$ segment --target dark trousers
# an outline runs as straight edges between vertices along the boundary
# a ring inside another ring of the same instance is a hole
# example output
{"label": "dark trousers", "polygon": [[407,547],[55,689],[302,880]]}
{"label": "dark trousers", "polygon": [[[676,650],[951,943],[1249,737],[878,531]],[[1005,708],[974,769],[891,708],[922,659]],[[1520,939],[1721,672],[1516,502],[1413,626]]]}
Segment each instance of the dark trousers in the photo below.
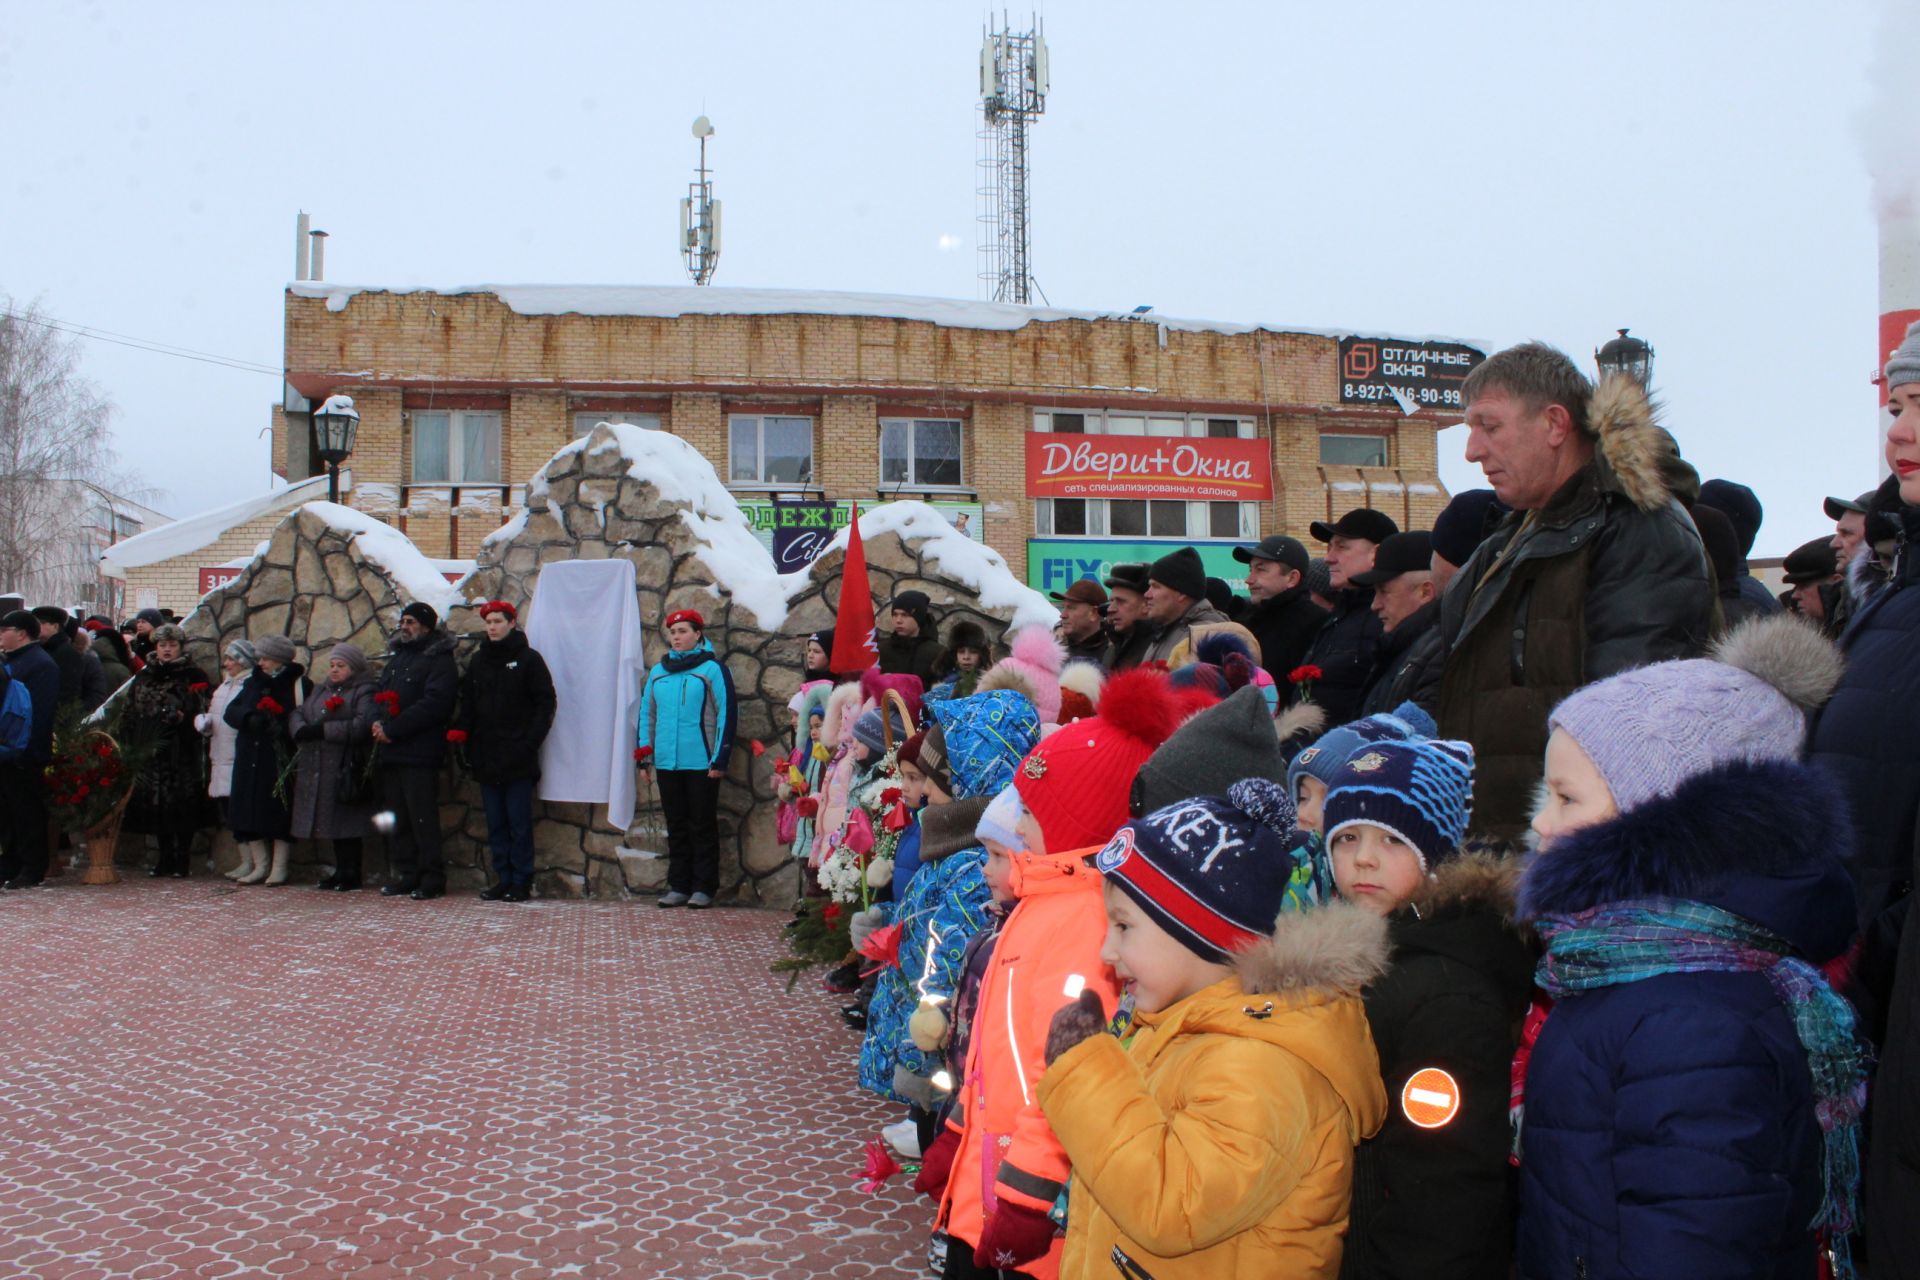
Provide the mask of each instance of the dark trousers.
{"label": "dark trousers", "polygon": [[36,884],[44,880],[49,866],[48,819],[40,779],[41,766],[23,759],[0,764],[0,882],[19,879]]}
{"label": "dark trousers", "polygon": [[389,857],[392,879],[399,884],[429,891],[444,892],[445,872],[440,842],[440,822],[437,798],[438,769],[433,767],[389,766],[382,776],[382,792],[387,807],[394,816],[395,826],[388,838]]}
{"label": "dark trousers", "polygon": [[480,787],[488,829],[488,836],[496,879],[503,886],[530,886],[534,873],[533,808],[534,780],[523,779],[500,784],[482,783]]}
{"label": "dark trousers", "polygon": [[1029,1274],[1024,1272],[979,1267],[974,1259],[974,1246],[955,1236],[949,1240],[945,1266],[942,1272],[942,1280],[1030,1280]]}
{"label": "dark trousers", "polygon": [[669,867],[667,880],[670,891],[688,894],[699,892],[714,895],[718,890],[717,800],[720,780],[708,777],[705,770],[658,770],[655,775],[667,827]]}
{"label": "dark trousers", "polygon": [[335,839],[331,841],[335,864],[334,875],[339,882],[358,887],[362,881],[363,839],[358,837]]}

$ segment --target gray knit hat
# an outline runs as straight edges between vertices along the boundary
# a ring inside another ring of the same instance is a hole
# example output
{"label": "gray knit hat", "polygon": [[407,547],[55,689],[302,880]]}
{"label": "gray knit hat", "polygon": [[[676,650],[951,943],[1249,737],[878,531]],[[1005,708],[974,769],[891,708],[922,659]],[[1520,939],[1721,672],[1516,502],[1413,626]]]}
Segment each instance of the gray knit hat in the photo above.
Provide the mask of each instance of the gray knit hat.
{"label": "gray knit hat", "polygon": [[1135,777],[1130,808],[1135,817],[1199,796],[1224,796],[1231,785],[1245,777],[1260,777],[1277,783],[1285,778],[1287,765],[1261,689],[1247,684],[1225,699],[1193,716],[1152,753]]}
{"label": "gray knit hat", "polygon": [[1827,700],[1840,679],[1844,662],[1837,647],[1804,621],[1785,615],[1748,621],[1721,640],[1708,658],[1667,661],[1625,672],[1579,690],[1561,702],[1549,717],[1549,728],[1566,731],[1593,761],[1622,813],[1673,793],[1687,780],[1733,763],[1790,762],[1800,759],[1809,716]]}
{"label": "gray knit hat", "polygon": [[1920,381],[1920,321],[1916,321],[1909,327],[1903,340],[1889,357],[1884,369],[1886,389],[1890,390],[1897,386]]}
{"label": "gray knit hat", "polygon": [[294,643],[288,637],[280,635],[267,635],[253,642],[258,658],[276,660],[283,663],[289,663],[293,661],[296,651]]}
{"label": "gray knit hat", "polygon": [[338,659],[347,665],[354,674],[364,672],[368,666],[368,660],[358,646],[348,642],[341,642],[332,647],[329,653],[329,660]]}
{"label": "gray knit hat", "polygon": [[257,654],[255,646],[248,640],[240,638],[230,642],[224,649],[224,656],[241,662],[249,667],[257,666]]}

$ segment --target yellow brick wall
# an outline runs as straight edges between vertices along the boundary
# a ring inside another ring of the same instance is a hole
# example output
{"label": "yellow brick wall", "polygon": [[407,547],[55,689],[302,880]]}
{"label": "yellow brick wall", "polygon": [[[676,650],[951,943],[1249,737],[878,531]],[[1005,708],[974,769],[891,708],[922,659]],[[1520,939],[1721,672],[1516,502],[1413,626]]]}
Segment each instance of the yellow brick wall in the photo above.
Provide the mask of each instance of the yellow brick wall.
{"label": "yellow brick wall", "polygon": [[125,581],[125,599],[129,614],[138,609],[142,590],[151,590],[156,593],[155,607],[171,608],[177,616],[184,617],[199,601],[199,568],[219,565],[232,560],[250,558],[259,544],[267,540],[285,517],[285,512],[277,512],[229,530],[209,545],[181,556],[128,570]]}
{"label": "yellow brick wall", "polygon": [[[1428,524],[1445,497],[1409,492],[1414,485],[1438,487],[1433,435],[1445,416],[1399,416],[1338,407],[1338,342],[1312,334],[1162,331],[1154,322],[1069,320],[1036,322],[1014,331],[954,328],[896,318],[790,315],[518,316],[493,294],[359,293],[336,313],[321,299],[286,297],[286,367],[307,394],[352,393],[362,414],[359,446],[350,464],[358,482],[399,485],[408,477],[408,451],[399,408],[403,388],[507,392],[503,447],[508,482],[520,483],[572,434],[567,395],[625,394],[672,401],[663,425],[698,448],[724,477],[727,464],[727,406],[814,404],[816,480],[829,497],[871,498],[878,487],[878,421],[893,403],[917,407],[949,402],[967,406],[967,483],[987,507],[986,539],[1023,573],[1033,514],[1025,489],[1023,442],[1034,408],[1060,405],[1252,416],[1272,441],[1275,496],[1262,506],[1261,529],[1308,537],[1308,523],[1370,501],[1403,523]],[[1319,465],[1319,433],[1359,428],[1390,435],[1392,467],[1362,476],[1350,467],[1337,476]],[[468,555],[493,516],[409,515],[405,529],[428,556]],[[1334,491],[1334,481],[1367,484],[1363,491]]]}

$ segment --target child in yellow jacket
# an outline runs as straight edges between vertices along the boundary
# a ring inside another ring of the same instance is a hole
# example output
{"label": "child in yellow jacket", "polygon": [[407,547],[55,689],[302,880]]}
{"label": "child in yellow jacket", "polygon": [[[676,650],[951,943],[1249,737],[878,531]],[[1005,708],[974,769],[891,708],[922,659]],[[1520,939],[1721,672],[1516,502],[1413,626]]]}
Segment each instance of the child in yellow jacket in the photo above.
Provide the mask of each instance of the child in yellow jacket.
{"label": "child in yellow jacket", "polygon": [[1053,1018],[1038,1099],[1073,1168],[1061,1280],[1261,1276],[1330,1279],[1338,1275],[1356,1145],[1380,1129],[1388,1104],[1359,991],[1388,968],[1385,921],[1346,903],[1319,905],[1289,888],[1297,860],[1306,855],[1283,787],[1251,778],[1230,788],[1227,798],[1199,797],[1168,806],[1122,828],[1098,856],[1109,922],[1102,956],[1134,999],[1134,1033],[1127,1047],[1103,1031],[1107,1020],[1092,1000],[1066,1005]]}

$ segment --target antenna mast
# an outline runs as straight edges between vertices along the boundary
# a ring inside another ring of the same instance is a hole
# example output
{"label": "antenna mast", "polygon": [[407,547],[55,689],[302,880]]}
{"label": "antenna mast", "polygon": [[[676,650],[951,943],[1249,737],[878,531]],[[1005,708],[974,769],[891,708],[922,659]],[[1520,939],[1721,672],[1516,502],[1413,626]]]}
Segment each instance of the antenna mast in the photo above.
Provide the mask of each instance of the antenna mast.
{"label": "antenna mast", "polygon": [[1037,21],[1025,33],[1014,33],[1004,12],[999,26],[986,30],[980,57],[980,96],[984,123],[979,131],[981,183],[978,189],[982,235],[980,276],[992,300],[1028,304],[1034,288],[1030,257],[1030,178],[1028,136],[1029,122],[1043,113],[1049,85],[1049,57],[1042,26]]}
{"label": "antenna mast", "polygon": [[695,181],[689,185],[689,195],[681,201],[680,244],[687,268],[697,286],[708,285],[716,269],[721,246],[721,202],[713,197],[713,182],[706,158],[707,140],[716,131],[707,116],[701,115],[693,123],[692,132],[699,145],[699,161]]}

